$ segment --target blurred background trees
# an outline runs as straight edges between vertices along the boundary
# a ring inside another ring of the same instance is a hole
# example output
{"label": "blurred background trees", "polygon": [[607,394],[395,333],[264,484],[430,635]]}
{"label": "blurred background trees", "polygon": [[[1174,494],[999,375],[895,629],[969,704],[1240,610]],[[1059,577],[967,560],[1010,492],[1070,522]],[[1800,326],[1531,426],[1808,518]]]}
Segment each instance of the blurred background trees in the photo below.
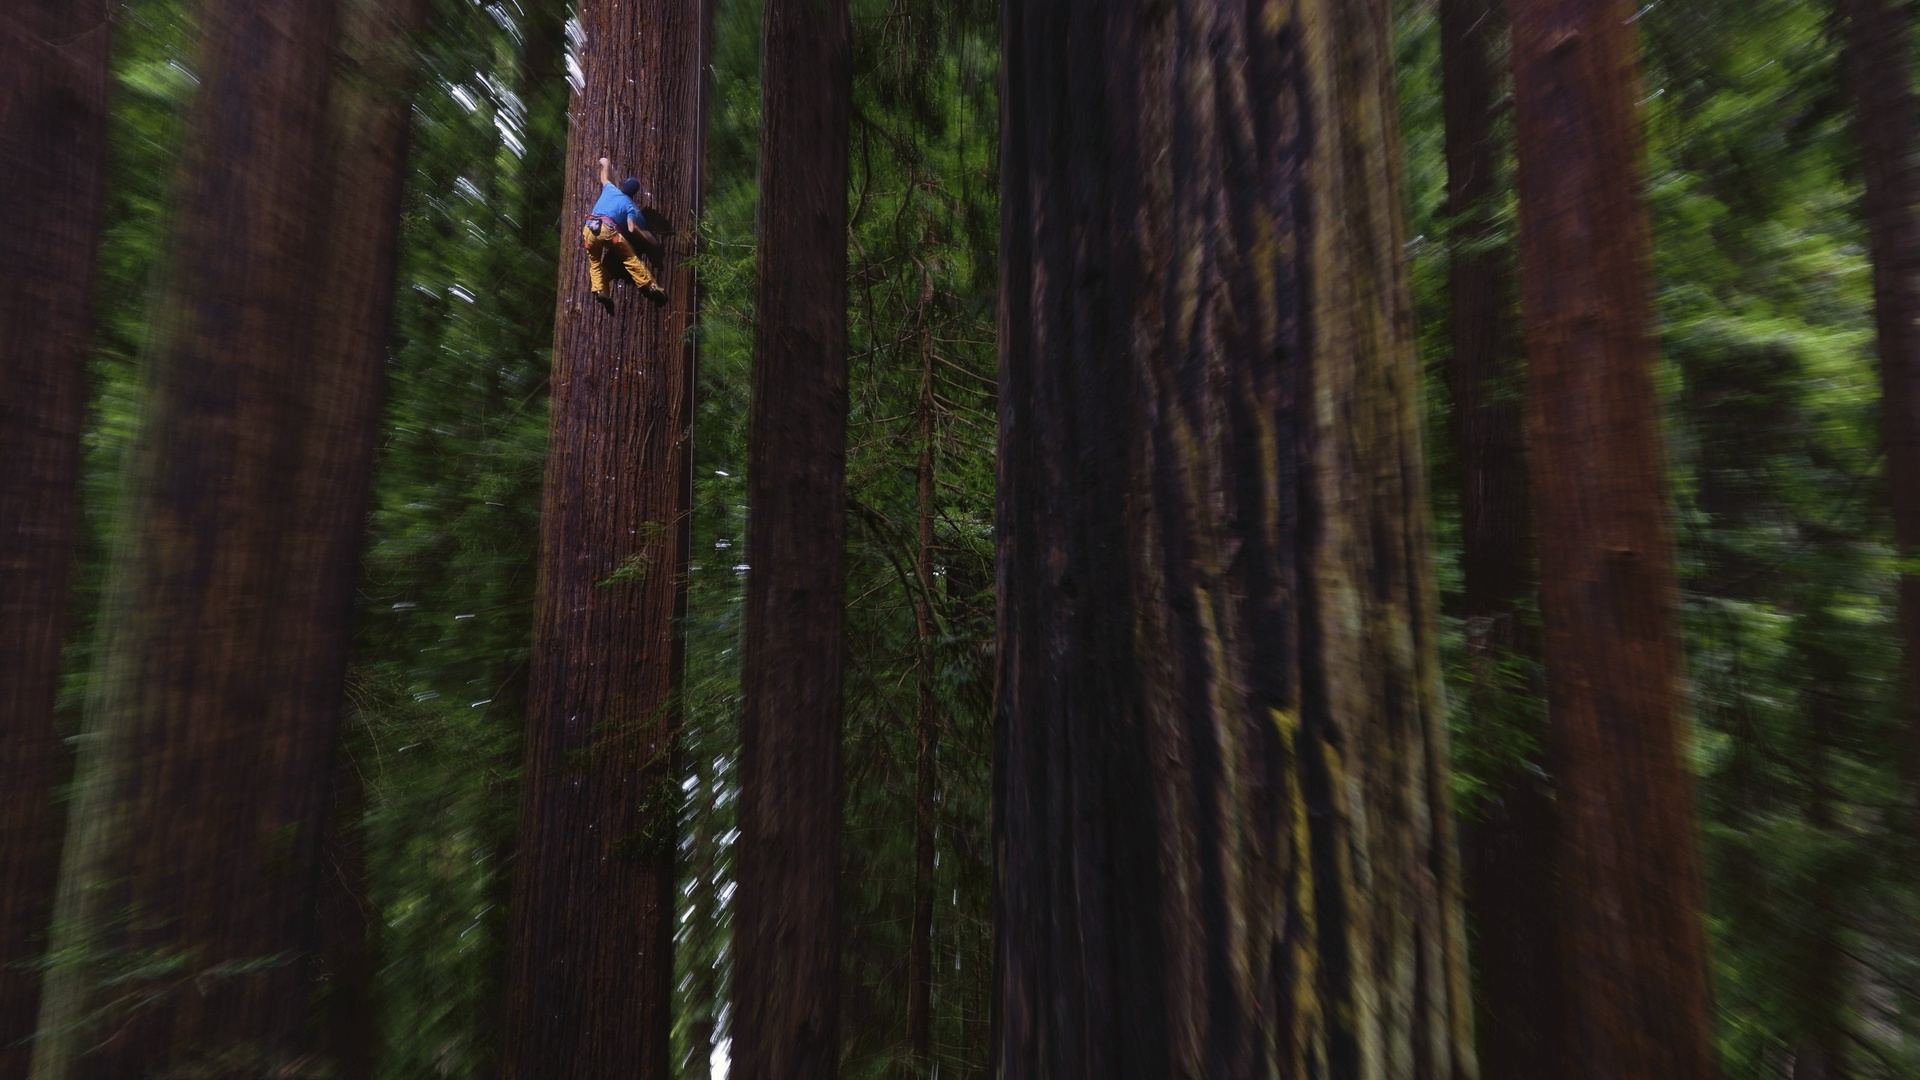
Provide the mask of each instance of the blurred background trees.
{"label": "blurred background trees", "polygon": [[[514,872],[529,869],[521,777],[530,708],[553,350],[592,160],[605,153],[674,205],[667,308],[626,303],[598,342],[683,372],[694,437],[661,489],[691,511],[649,538],[684,550],[620,577],[628,551],[597,547],[581,594],[602,605],[653,583],[676,613],[648,631],[682,643],[677,692],[660,697],[679,729],[647,817],[677,819],[655,850],[662,907],[652,942],[672,936],[669,1070],[704,1077],[729,1054],[747,523],[747,422],[756,304],[761,2],[713,0],[698,84],[707,119],[618,132],[619,146],[568,149],[569,88],[603,67],[588,22],[561,0],[431,0],[406,48],[324,47],[331,101],[415,83],[398,215],[344,208],[379,194],[373,165],[332,181],[330,132],[358,130],[378,163],[398,149],[366,125],[300,127],[315,153],[232,165],[234,194],[203,197],[207,97],[223,84],[209,44],[236,24],[188,0],[123,0],[100,20],[65,9],[51,30],[15,15],[4,26],[3,441],[37,425],[79,457],[70,582],[0,553],[11,650],[19,603],[68,615],[53,721],[60,747],[41,759],[51,661],[0,660],[7,874],[0,1077],[80,1029],[21,1027],[19,999],[51,968],[89,971],[82,1025],[156,1034],[182,971],[161,931],[152,948],[48,935],[16,855],[58,851],[69,811],[94,797],[71,781],[104,709],[156,704],[112,682],[131,626],[113,616],[134,585],[107,570],[154,517],[128,509],[169,404],[151,388],[177,376],[222,393],[256,385],[290,448],[317,403],[328,322],[384,342],[386,388],[353,611],[338,760],[318,751],[287,775],[249,764],[265,744],[210,758],[229,798],[301,793],[297,829],[230,820],[269,839],[151,846],[149,864],[191,896],[216,896],[242,858],[291,873],[322,914],[295,947],[316,951],[303,994],[277,1014],[295,1076],[501,1077],[501,1041],[517,1016],[508,948]],[[1911,27],[1898,0],[1714,0],[1621,8],[1638,40],[1654,328],[1678,579],[1681,760],[1697,784],[1715,1056],[1728,1078],[1900,1077],[1920,1074],[1912,660],[1900,623],[1912,416],[1900,297],[1911,288]],[[839,1069],[858,1077],[986,1075],[993,1056],[993,758],[1001,9],[985,0],[852,0],[848,139],[846,644]],[[1422,369],[1442,667],[1479,1011],[1474,1039],[1490,1076],[1533,1075],[1567,1043],[1537,1036],[1561,979],[1536,958],[1562,923],[1543,864],[1560,849],[1543,813],[1560,799],[1517,429],[1527,387],[1518,295],[1534,265],[1520,263],[1507,16],[1478,0],[1399,0],[1391,25],[1410,283]],[[245,331],[253,344],[180,362],[194,279],[171,270],[203,216],[294,205],[301,239],[243,229],[211,249],[255,268],[233,286],[295,314]],[[337,555],[311,554],[249,569],[246,626],[316,625]],[[378,249],[381,216],[397,227],[392,322],[332,297],[337,232]],[[26,403],[26,363],[69,364],[89,337],[84,425]],[[253,488],[271,505],[345,504],[294,475],[347,480],[289,449]],[[71,151],[37,142],[30,77],[72,93]],[[231,637],[277,658],[262,701],[284,693],[279,657],[297,650],[321,672],[327,650],[263,631]],[[61,473],[9,446],[3,499]],[[279,979],[281,951],[246,945],[222,977]],[[105,97],[104,174],[84,166],[89,94]],[[206,514],[209,529],[257,528],[274,520],[245,499]],[[95,260],[94,313],[19,288],[79,293],[84,253]],[[7,501],[0,536],[60,547],[58,524],[31,530]],[[1598,464],[1578,458],[1549,483],[1585,485]],[[601,427],[583,418],[556,428],[585,450]],[[166,620],[148,651],[177,648],[185,617]],[[336,44],[362,7],[340,2],[327,30]],[[238,1058],[197,1065],[217,1076],[252,1068]],[[185,810],[151,834],[195,828]],[[88,56],[112,81],[88,90]]]}
{"label": "blurred background trees", "polygon": [[[81,440],[86,413],[86,359],[92,340],[97,221],[104,201],[111,23],[106,2],[73,5],[50,0],[21,6],[0,30],[0,51],[11,59],[0,86],[0,160],[10,162],[0,252],[0,338],[11,343],[0,355],[0,494],[0,672],[0,744],[6,747],[0,773],[0,943],[0,1033],[30,1032],[37,1020],[41,981],[36,961],[43,954],[57,868],[56,807],[50,798],[60,762],[54,711],[77,525]],[[0,1048],[0,1079],[25,1076],[32,1047],[10,1036]]]}

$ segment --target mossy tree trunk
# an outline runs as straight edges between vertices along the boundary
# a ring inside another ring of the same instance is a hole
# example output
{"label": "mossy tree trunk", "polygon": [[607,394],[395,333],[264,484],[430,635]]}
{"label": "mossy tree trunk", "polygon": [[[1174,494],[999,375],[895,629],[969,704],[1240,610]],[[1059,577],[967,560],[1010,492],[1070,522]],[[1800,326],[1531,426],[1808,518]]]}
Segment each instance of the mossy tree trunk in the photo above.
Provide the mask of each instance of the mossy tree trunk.
{"label": "mossy tree trunk", "polygon": [[[1524,439],[1524,381],[1511,246],[1496,223],[1510,186],[1510,145],[1499,119],[1506,22],[1503,0],[1443,0],[1439,5],[1447,189],[1450,223],[1449,288],[1451,352],[1445,370],[1452,399],[1449,416],[1459,499],[1464,587],[1461,608],[1470,642],[1469,681],[1455,707],[1470,710],[1477,725],[1524,724],[1531,712],[1523,698],[1542,691],[1526,679],[1539,651],[1538,630],[1532,625],[1533,557]],[[1528,1080],[1553,1073],[1558,976],[1554,937],[1552,857],[1554,806],[1549,783],[1518,759],[1490,778],[1490,793],[1460,828],[1469,920],[1472,927],[1480,1061],[1486,1080]]]}
{"label": "mossy tree trunk", "polygon": [[[676,0],[585,0],[578,12],[584,86],[574,94],[570,112],[550,406],[551,412],[517,857],[507,953],[503,1074],[523,1080],[551,1076],[669,1078],[677,784],[672,756],[684,662],[678,619],[684,614],[691,497],[695,283],[691,262],[701,194],[708,4]],[[639,178],[674,230],[654,268],[668,299],[656,307],[623,287],[610,314],[592,303],[578,227],[598,195],[597,158]]]}
{"label": "mossy tree trunk", "polygon": [[41,976],[33,964],[43,953],[52,904],[58,833],[53,796],[57,763],[54,715],[75,524],[96,247],[99,242],[107,157],[106,115],[110,30],[105,0],[34,0],[12,5],[0,28],[0,262],[0,1080],[24,1078],[31,1050],[18,1037],[34,1028]]}
{"label": "mossy tree trunk", "polygon": [[1653,367],[1656,360],[1649,218],[1641,196],[1643,143],[1637,112],[1636,32],[1625,0],[1512,0],[1523,312],[1529,364],[1529,440],[1559,833],[1557,867],[1566,1032],[1558,1075],[1596,1080],[1697,1080],[1713,1075],[1703,903],[1696,848],[1691,774],[1685,765],[1677,586],[1666,481],[1666,455]]}
{"label": "mossy tree trunk", "polygon": [[850,30],[846,0],[767,0],[764,12],[758,286],[749,463],[748,570],[742,656],[743,709],[732,1061],[739,1075],[757,1080],[831,1080],[839,1068],[841,733],[845,659],[845,469],[848,402],[847,310],[848,127],[851,95]]}
{"label": "mossy tree trunk", "polygon": [[1920,557],[1920,175],[1912,158],[1920,146],[1920,124],[1912,84],[1914,20],[1910,6],[1897,0],[1838,0],[1845,25],[1845,66],[1853,97],[1864,188],[1863,211],[1873,268],[1874,313],[1883,392],[1882,430],[1895,542],[1905,563],[1900,581],[1900,614],[1906,671],[1905,705],[1912,736],[1910,768],[1920,784],[1920,575],[1910,563]]}
{"label": "mossy tree trunk", "polygon": [[1056,0],[1012,0],[1004,12],[999,558],[1001,667],[996,734],[996,1061],[1006,1077],[1467,1077],[1475,1074],[1435,640],[1411,307],[1404,259],[1390,47],[1391,5],[1377,0],[1074,4]]}
{"label": "mossy tree trunk", "polygon": [[[303,1027],[311,988],[320,862],[393,298],[399,205],[406,176],[408,35],[425,11],[422,3],[342,5],[338,49],[335,4],[321,0],[218,4],[208,15],[175,231],[149,356],[148,412],[138,439],[103,613],[100,669],[89,709],[55,927],[70,961],[50,970],[33,1073],[42,1078],[148,1076],[162,1071],[235,1075],[314,1066],[320,1056]],[[361,1048],[325,1047],[352,1058]]]}

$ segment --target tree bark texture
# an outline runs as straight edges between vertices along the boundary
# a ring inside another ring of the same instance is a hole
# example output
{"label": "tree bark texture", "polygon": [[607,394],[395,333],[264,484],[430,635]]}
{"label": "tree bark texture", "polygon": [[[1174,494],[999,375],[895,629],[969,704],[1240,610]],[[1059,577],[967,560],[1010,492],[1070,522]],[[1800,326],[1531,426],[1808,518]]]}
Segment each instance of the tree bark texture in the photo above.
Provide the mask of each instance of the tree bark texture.
{"label": "tree bark texture", "polygon": [[1286,0],[1084,4],[1013,0],[1004,11],[999,557],[1001,663],[996,728],[996,1058],[1005,1077],[1471,1077],[1475,1072],[1436,651],[1411,304],[1403,252],[1388,3]]}
{"label": "tree bark texture", "polygon": [[845,658],[845,472],[847,411],[847,149],[851,92],[850,31],[846,0],[767,0],[764,12],[758,291],[750,443],[742,735],[732,1066],[744,1080],[829,1080],[839,1074],[841,734]]}
{"label": "tree bark texture", "polygon": [[0,524],[0,1080],[21,1080],[27,1073],[31,1049],[21,1042],[35,1027],[41,978],[33,963],[44,953],[52,905],[58,830],[54,808],[57,735],[54,718],[76,513],[95,262],[105,181],[110,28],[105,0],[30,0],[13,6],[0,26],[0,277]]}
{"label": "tree bark texture", "polygon": [[[1447,193],[1451,218],[1449,285],[1451,351],[1447,377],[1462,534],[1463,603],[1471,655],[1466,708],[1506,692],[1504,670],[1518,656],[1538,657],[1538,635],[1523,623],[1534,586],[1524,430],[1524,383],[1510,247],[1500,241],[1496,220],[1504,187],[1502,165],[1507,150],[1497,120],[1506,19],[1502,0],[1441,0],[1439,7]],[[1548,784],[1519,762],[1495,777],[1481,814],[1461,826],[1475,972],[1480,1063],[1485,1080],[1525,1080],[1553,1074],[1558,977],[1553,912],[1553,799]]]}
{"label": "tree bark texture", "polygon": [[[1883,393],[1882,423],[1895,542],[1904,561],[1920,558],[1920,177],[1912,157],[1920,146],[1920,124],[1912,86],[1913,14],[1900,0],[1839,0],[1846,27],[1845,63],[1855,105],[1855,122],[1864,183],[1863,211],[1873,268],[1874,310]],[[1900,613],[1907,682],[1905,708],[1911,732],[1910,769],[1920,779],[1920,575],[1909,571],[1900,578]]]}
{"label": "tree bark texture", "polygon": [[[578,13],[585,84],[572,98],[550,405],[551,415],[517,860],[507,956],[504,1073],[525,1080],[555,1076],[669,1078],[677,784],[671,759],[684,661],[677,621],[684,613],[691,498],[695,283],[690,264],[701,195],[708,3],[679,0],[584,0]],[[628,289],[614,289],[614,313],[592,303],[578,226],[598,195],[597,158],[639,178],[674,228],[654,266],[668,300],[656,307]]]}
{"label": "tree bark texture", "polygon": [[1684,1080],[1712,1076],[1701,885],[1695,848],[1692,779],[1682,759],[1683,724],[1675,567],[1670,530],[1663,431],[1655,388],[1650,229],[1640,191],[1642,140],[1635,110],[1638,82],[1631,6],[1610,0],[1512,0],[1524,321],[1529,363],[1529,444],[1560,834],[1559,889],[1567,1030],[1559,1076],[1617,1080]]}
{"label": "tree bark texture", "polygon": [[407,132],[407,34],[425,10],[422,3],[345,5],[346,46],[336,51],[336,7],[326,0],[219,3],[209,12],[167,279],[157,300],[145,419],[137,443],[102,618],[97,674],[63,871],[56,932],[78,959],[49,972],[35,1077],[137,1077],[164,1071],[247,1076],[313,1061],[302,1030],[316,930],[316,894],[391,311]]}

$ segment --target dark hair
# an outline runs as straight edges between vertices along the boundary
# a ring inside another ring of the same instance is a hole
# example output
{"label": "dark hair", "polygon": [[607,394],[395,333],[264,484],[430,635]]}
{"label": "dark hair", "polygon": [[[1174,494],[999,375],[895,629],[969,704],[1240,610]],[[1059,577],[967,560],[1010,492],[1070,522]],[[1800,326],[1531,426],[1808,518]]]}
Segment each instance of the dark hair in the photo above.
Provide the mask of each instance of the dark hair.
{"label": "dark hair", "polygon": [[634,198],[638,196],[641,190],[641,183],[635,178],[629,177],[620,184],[620,189],[630,198]]}

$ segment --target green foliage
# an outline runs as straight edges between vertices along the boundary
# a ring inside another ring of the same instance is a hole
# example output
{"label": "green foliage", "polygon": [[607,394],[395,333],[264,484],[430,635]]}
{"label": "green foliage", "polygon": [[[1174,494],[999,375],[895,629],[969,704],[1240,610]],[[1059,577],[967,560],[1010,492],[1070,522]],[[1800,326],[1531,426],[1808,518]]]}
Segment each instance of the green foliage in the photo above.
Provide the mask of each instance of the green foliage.
{"label": "green foliage", "polygon": [[416,98],[411,181],[404,211],[399,290],[386,426],[364,567],[348,749],[366,784],[365,821],[379,965],[376,993],[383,1025],[381,1074],[397,1079],[490,1075],[510,869],[546,438],[546,389],[559,239],[558,170],[565,153],[564,86],[559,70],[526,70],[539,41],[559,41],[564,4],[527,0],[511,6],[440,0],[421,48],[422,75]]}
{"label": "green foliage", "polygon": [[[926,663],[940,702],[934,933],[934,1061],[944,1075],[983,1072],[990,958],[987,839],[993,609],[992,540],[997,104],[996,10],[953,0],[916,7],[867,0],[853,4],[855,89],[850,204],[849,664],[845,697],[847,966],[843,989],[844,1072],[849,1076],[897,1076],[907,1067],[908,944],[913,900],[917,681]],[[746,427],[752,349],[759,95],[759,3],[723,0],[717,9],[707,205],[700,268],[702,296],[694,558],[689,575],[687,727],[683,740],[690,814],[681,838],[690,908],[680,927],[678,1038],[687,1075],[706,1075],[696,1036],[724,1023],[742,579],[752,554],[744,551]],[[935,634],[923,653],[917,632],[918,478],[924,349],[933,355]]]}
{"label": "green foliage", "polygon": [[[985,1075],[991,959],[989,821],[992,683],[997,183],[997,13],[992,5],[955,0],[913,5],[869,0],[855,4],[850,337],[852,384],[849,458],[849,676],[847,686],[847,904],[851,933],[842,1003],[847,1077],[914,1076],[905,1036],[913,894],[919,665],[933,686],[939,736],[933,806],[932,1062],[939,1075]],[[916,643],[920,416],[929,410],[934,478],[930,641]]]}
{"label": "green foliage", "polygon": [[1911,969],[1915,896],[1896,822],[1903,816],[1901,689],[1890,528],[1884,500],[1871,298],[1837,44],[1826,7],[1773,0],[1740,11],[1674,10],[1649,17],[1649,124],[1663,344],[1666,358],[1703,821],[1716,940],[1723,1051],[1729,1076],[1775,1076],[1785,1061],[1819,1053],[1830,1067],[1865,1076],[1913,1075]]}
{"label": "green foliage", "polygon": [[[1649,5],[1637,16],[1643,32],[1649,202],[1653,213],[1659,313],[1686,642],[1724,1065],[1729,1078],[1777,1077],[1817,1052],[1829,1068],[1861,1076],[1913,1076],[1915,884],[1902,824],[1908,815],[1892,546],[1884,495],[1869,275],[1858,213],[1858,180],[1830,8],[1800,0]],[[1430,371],[1446,358],[1446,251],[1437,47],[1431,3],[1413,2],[1402,12],[1400,50],[1416,297]],[[1492,780],[1516,762],[1546,768],[1528,724],[1545,713],[1536,672],[1475,647],[1473,628],[1451,620],[1444,638],[1454,730],[1455,791],[1469,815]],[[1450,447],[1436,439],[1431,453],[1444,607],[1458,594],[1458,525]],[[1430,431],[1445,430],[1444,396],[1430,392]],[[1510,216],[1499,215],[1502,242],[1513,242]]]}

